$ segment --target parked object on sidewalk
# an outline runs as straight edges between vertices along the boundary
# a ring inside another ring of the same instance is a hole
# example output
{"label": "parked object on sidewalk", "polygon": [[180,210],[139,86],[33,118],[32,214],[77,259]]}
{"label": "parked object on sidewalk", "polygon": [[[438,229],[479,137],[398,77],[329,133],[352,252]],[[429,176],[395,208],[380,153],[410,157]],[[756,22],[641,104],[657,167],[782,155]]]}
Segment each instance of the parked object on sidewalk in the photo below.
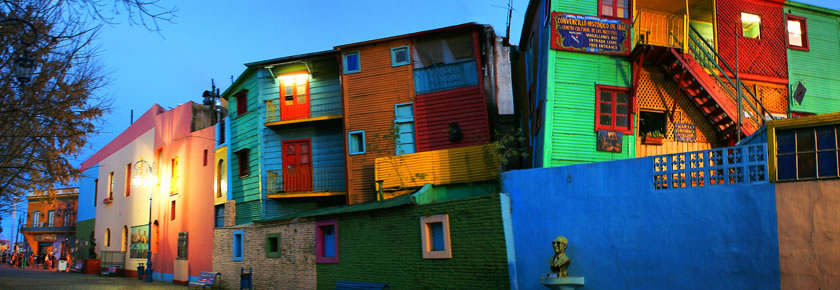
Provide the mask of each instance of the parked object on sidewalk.
{"label": "parked object on sidewalk", "polygon": [[361,282],[343,281],[337,281],[335,290],[344,289],[390,289],[388,283]]}
{"label": "parked object on sidewalk", "polygon": [[65,260],[59,260],[58,263],[57,269],[59,272],[63,272],[67,270],[67,261]]}
{"label": "parked object on sidewalk", "polygon": [[100,261],[97,259],[87,259],[86,262],[85,273],[88,274],[97,274],[99,270],[100,265]]}
{"label": "parked object on sidewalk", "polygon": [[253,272],[253,268],[249,268],[249,271],[247,272],[244,271],[244,267],[242,267],[240,273],[240,289],[253,289],[252,285]]}
{"label": "parked object on sidewalk", "polygon": [[84,260],[80,261],[78,261],[71,267],[69,271],[72,272],[76,272],[80,273],[84,272]]}
{"label": "parked object on sidewalk", "polygon": [[138,280],[140,280],[142,281],[145,275],[145,267],[144,263],[139,263],[138,267],[137,265],[137,270]]}
{"label": "parked object on sidewalk", "polygon": [[119,265],[109,265],[106,270],[106,271],[101,272],[101,275],[110,276],[117,276],[121,273],[120,269],[121,270]]}
{"label": "parked object on sidewalk", "polygon": [[213,289],[217,288],[221,289],[221,273],[215,272],[201,272],[198,281],[194,282],[191,282],[188,284],[189,288],[198,287],[203,289],[207,287]]}

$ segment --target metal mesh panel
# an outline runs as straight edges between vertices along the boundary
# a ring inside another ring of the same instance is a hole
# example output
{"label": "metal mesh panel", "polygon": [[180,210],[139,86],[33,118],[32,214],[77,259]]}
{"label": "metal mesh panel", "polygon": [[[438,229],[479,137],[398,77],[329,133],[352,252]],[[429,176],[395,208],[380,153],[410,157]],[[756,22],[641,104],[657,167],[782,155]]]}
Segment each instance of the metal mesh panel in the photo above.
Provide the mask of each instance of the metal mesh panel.
{"label": "metal mesh panel", "polygon": [[684,123],[695,124],[697,133],[696,142],[711,143],[715,144],[717,140],[714,129],[706,118],[684,93],[679,90],[676,83],[667,79],[663,71],[654,67],[645,67],[640,75],[639,85],[637,93],[637,100],[639,108],[643,110],[658,111],[662,111],[667,112],[668,116],[667,132],[664,134],[667,140],[674,140],[674,123]]}
{"label": "metal mesh panel", "polygon": [[[767,1],[745,0],[716,0],[717,12],[718,36],[719,52],[724,60],[734,68],[735,62],[736,41],[737,39],[740,72],[786,79],[787,75],[786,40],[782,5]],[[759,15],[761,19],[760,27],[761,39],[742,38],[741,16],[742,12]]]}

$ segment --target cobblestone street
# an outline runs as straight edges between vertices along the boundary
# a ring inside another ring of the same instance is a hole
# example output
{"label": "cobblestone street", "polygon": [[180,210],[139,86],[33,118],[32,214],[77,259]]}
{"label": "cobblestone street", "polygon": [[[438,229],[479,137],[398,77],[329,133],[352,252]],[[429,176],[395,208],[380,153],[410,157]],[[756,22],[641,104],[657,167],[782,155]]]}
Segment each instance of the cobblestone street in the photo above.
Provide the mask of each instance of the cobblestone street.
{"label": "cobblestone street", "polygon": [[160,282],[147,283],[140,281],[135,278],[115,277],[107,277],[75,273],[61,273],[52,271],[12,268],[4,265],[0,267],[0,289],[184,289],[187,287],[183,286]]}

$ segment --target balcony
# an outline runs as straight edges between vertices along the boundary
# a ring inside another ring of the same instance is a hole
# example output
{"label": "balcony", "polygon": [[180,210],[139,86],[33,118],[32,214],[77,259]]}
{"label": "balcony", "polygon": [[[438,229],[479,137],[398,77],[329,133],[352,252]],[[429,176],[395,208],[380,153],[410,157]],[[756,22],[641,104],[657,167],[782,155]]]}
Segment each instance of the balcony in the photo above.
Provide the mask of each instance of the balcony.
{"label": "balcony", "polygon": [[342,118],[342,111],[340,99],[335,102],[330,102],[324,99],[313,99],[308,107],[308,111],[303,111],[299,110],[293,114],[296,116],[282,116],[282,111],[280,99],[273,99],[265,102],[266,110],[266,115],[265,126],[280,126],[290,124],[338,119]]}
{"label": "balcony", "polygon": [[413,70],[416,94],[422,94],[458,88],[479,85],[477,67],[475,60],[469,60],[447,64],[440,64],[428,67]]}
{"label": "balcony", "polygon": [[464,147],[377,158],[375,162],[375,178],[378,190],[387,191],[397,191],[412,188],[421,187],[426,184],[438,185],[488,181],[498,179],[500,161],[496,143],[482,145]]}
{"label": "balcony", "polygon": [[301,166],[294,168],[289,168],[267,171],[266,188],[267,197],[274,198],[315,197],[345,195],[345,174],[343,166],[323,166],[321,167]]}
{"label": "balcony", "polygon": [[686,15],[682,14],[674,14],[648,9],[639,9],[633,23],[633,30],[636,35],[636,43],[656,46],[680,48],[680,42],[685,43],[684,37],[687,20]]}

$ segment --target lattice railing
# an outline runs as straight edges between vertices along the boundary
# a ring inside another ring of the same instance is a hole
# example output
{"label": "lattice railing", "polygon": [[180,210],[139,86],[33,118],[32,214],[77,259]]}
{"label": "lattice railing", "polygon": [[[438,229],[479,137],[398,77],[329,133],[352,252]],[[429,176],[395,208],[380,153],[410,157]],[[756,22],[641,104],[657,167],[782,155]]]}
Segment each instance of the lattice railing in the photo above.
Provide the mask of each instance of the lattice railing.
{"label": "lattice railing", "polygon": [[653,157],[653,181],[655,190],[664,189],[699,187],[726,184],[739,184],[762,183],[768,183],[767,150],[764,144],[726,147],[709,150],[672,154]]}

